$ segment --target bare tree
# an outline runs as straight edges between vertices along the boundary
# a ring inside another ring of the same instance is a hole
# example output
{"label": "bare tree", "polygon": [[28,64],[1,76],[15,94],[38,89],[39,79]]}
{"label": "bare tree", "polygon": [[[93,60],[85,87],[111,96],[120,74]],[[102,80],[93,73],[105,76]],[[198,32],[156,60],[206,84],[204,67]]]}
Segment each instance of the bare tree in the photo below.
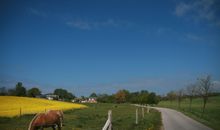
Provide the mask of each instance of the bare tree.
{"label": "bare tree", "polygon": [[201,96],[203,99],[202,115],[203,116],[205,109],[208,98],[211,88],[212,85],[211,80],[211,76],[209,75],[203,78],[198,79],[199,81],[199,86],[197,87],[199,87],[198,91]]}
{"label": "bare tree", "polygon": [[184,92],[183,89],[181,89],[177,91],[177,95],[178,103],[178,108],[182,107],[181,106],[181,103],[183,96],[184,93],[182,92]]}
{"label": "bare tree", "polygon": [[190,84],[189,87],[188,85],[186,89],[187,95],[189,98],[190,103],[189,104],[189,108],[191,112],[191,109],[192,101],[196,94],[196,90],[197,88],[196,84]]}
{"label": "bare tree", "polygon": [[167,93],[167,97],[170,101],[172,105],[173,100],[176,98],[176,95],[174,91],[169,91],[171,92]]}

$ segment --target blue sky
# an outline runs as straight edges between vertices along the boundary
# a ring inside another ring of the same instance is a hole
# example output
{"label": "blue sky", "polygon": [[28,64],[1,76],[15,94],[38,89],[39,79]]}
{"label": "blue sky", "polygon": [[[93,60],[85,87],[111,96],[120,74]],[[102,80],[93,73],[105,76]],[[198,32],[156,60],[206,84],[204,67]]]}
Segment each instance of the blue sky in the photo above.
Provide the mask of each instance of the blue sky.
{"label": "blue sky", "polygon": [[44,93],[52,91],[55,88],[65,88],[77,95],[87,95],[93,92],[102,93],[112,93],[120,89],[127,89],[131,91],[137,91],[143,89],[163,94],[170,90],[184,87],[188,84],[196,81],[197,78],[207,74],[211,74],[213,79],[216,83],[220,84],[220,36],[220,14],[219,1],[215,0],[206,0],[184,1],[179,0],[125,1],[121,0],[105,1],[89,1],[49,1],[45,0],[39,1],[6,1],[2,0],[0,6],[0,75],[0,80],[1,86],[13,87],[17,81],[22,81],[27,88],[37,86],[42,89]]}

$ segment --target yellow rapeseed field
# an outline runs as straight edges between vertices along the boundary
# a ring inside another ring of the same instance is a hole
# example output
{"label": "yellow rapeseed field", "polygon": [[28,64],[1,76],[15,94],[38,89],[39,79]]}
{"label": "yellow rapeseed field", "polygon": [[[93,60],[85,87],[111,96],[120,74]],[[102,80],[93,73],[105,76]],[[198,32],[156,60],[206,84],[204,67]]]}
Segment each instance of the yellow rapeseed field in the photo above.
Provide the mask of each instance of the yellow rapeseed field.
{"label": "yellow rapeseed field", "polygon": [[72,103],[63,102],[59,101],[53,101],[45,99],[33,98],[24,97],[8,96],[0,96],[0,116],[9,117],[17,116],[25,114],[32,114],[37,113],[44,112],[47,110],[60,110],[77,109],[86,108],[86,106],[84,105]]}

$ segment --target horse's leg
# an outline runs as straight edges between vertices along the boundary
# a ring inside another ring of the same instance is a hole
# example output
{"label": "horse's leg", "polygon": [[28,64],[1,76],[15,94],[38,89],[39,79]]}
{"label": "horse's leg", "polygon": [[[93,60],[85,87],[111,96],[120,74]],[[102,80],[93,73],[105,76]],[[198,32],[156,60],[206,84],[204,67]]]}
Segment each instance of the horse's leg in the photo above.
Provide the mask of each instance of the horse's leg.
{"label": "horse's leg", "polygon": [[58,130],[61,130],[61,128],[62,127],[58,126]]}
{"label": "horse's leg", "polygon": [[62,126],[62,118],[59,118],[59,123],[57,124],[58,128],[58,130],[61,130]]}
{"label": "horse's leg", "polygon": [[42,125],[40,128],[40,130],[43,130],[44,129]]}
{"label": "horse's leg", "polygon": [[62,129],[63,123],[62,122],[62,118],[58,118],[60,119],[56,122],[57,126],[60,126]]}
{"label": "horse's leg", "polygon": [[58,130],[61,130],[61,125],[60,124],[56,125],[58,126]]}
{"label": "horse's leg", "polygon": [[53,130],[56,130],[55,126],[52,126]]}

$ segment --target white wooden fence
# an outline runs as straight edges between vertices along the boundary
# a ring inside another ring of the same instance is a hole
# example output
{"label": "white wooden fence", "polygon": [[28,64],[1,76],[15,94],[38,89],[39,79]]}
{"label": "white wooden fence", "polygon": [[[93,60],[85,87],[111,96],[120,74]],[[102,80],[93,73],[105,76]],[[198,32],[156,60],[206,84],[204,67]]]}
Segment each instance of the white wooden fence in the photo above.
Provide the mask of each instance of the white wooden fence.
{"label": "white wooden fence", "polygon": [[[131,105],[133,105],[137,107],[143,108],[142,109],[142,118],[144,118],[144,108],[147,108],[147,113],[149,113],[150,107],[149,105],[145,106],[146,105],[133,104]],[[136,117],[135,124],[138,124],[138,108],[136,108]]]}
{"label": "white wooden fence", "polygon": [[147,108],[147,113],[149,113],[150,109],[150,105],[143,105],[135,104],[131,104],[133,105],[137,107],[138,107],[142,108],[143,111],[142,112],[143,114],[144,109],[143,108]]}
{"label": "white wooden fence", "polygon": [[[104,130],[112,130],[112,110],[109,110],[108,113],[108,118],[103,128],[101,129]],[[143,108],[142,109],[142,116],[144,119],[144,108],[147,108],[147,113],[149,113],[150,107],[149,105],[145,106],[146,105],[132,104],[133,105],[137,107]],[[138,124],[138,108],[136,108],[136,114],[135,112],[136,116],[135,124]]]}
{"label": "white wooden fence", "polygon": [[112,130],[112,111],[110,109],[108,112],[108,118],[103,128],[101,129],[104,130]]}

